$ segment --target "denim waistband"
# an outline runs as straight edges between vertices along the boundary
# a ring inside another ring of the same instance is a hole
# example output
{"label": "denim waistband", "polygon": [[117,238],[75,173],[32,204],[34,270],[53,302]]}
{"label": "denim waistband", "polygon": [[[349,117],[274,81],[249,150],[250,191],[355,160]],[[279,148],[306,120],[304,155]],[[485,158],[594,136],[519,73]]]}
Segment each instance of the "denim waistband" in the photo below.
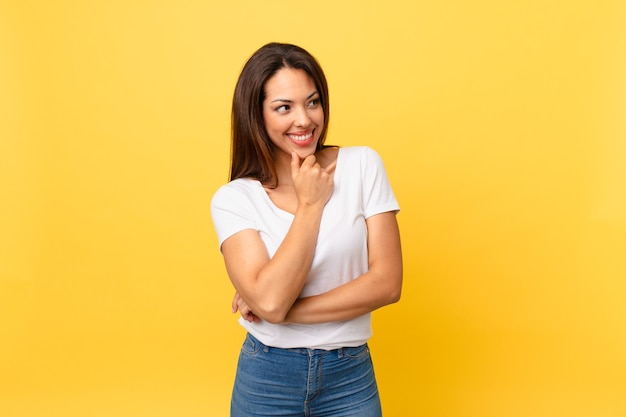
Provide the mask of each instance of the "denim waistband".
{"label": "denim waistband", "polygon": [[282,348],[265,345],[250,333],[246,333],[246,338],[257,348],[266,352],[273,350],[277,350],[292,353],[312,356],[326,354],[336,354],[340,358],[344,356],[348,352],[368,347],[367,343],[359,346],[351,347],[343,347],[329,350],[323,349],[299,348]]}

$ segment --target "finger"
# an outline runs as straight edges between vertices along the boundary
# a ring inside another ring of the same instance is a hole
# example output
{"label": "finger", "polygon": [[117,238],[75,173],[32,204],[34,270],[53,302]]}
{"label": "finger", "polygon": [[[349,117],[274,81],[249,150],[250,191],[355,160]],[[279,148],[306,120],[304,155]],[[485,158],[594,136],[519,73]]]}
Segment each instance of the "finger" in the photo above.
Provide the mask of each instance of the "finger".
{"label": "finger", "polygon": [[246,320],[250,322],[254,322],[256,317],[252,311],[250,309],[244,302],[240,307],[241,316]]}
{"label": "finger", "polygon": [[299,157],[296,152],[292,152],[291,155],[291,168],[292,178],[296,177],[300,170],[301,161]]}
{"label": "finger", "polygon": [[234,296],[232,301],[231,308],[232,313],[236,313],[238,311],[239,307],[238,308],[240,298],[238,293],[235,293],[235,296]]}
{"label": "finger", "polygon": [[300,163],[301,168],[306,167],[310,167],[319,166],[319,164],[317,163],[315,155],[309,155],[303,160],[301,164]]}
{"label": "finger", "polygon": [[261,321],[259,317],[255,315],[252,311],[248,311],[250,312],[246,315],[247,317],[246,319],[251,322],[257,323]]}

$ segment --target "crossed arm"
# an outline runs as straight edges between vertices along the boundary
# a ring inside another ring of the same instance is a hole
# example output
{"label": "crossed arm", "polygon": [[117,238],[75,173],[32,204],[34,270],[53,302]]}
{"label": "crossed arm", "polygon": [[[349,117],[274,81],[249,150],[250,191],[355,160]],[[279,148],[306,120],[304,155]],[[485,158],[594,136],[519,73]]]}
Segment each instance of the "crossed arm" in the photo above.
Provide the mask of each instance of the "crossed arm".
{"label": "crossed arm", "polygon": [[291,154],[291,176],[298,203],[291,226],[279,248],[271,259],[258,231],[250,229],[242,230],[225,240],[221,246],[228,274],[236,290],[232,305],[234,312],[239,311],[245,319],[252,321],[265,320],[272,323],[294,323],[307,324],[349,320],[399,300],[402,286],[402,261],[400,239],[395,213],[387,212],[366,218],[368,255],[368,271],[350,282],[320,295],[303,298],[299,298],[310,270],[316,245],[323,209],[333,190],[333,179],[325,169],[320,166],[313,155],[307,157],[301,163],[296,153]]}
{"label": "crossed arm", "polygon": [[[402,258],[399,231],[394,212],[385,212],[366,219],[369,271],[350,282],[325,293],[310,297],[298,298],[311,265],[315,239],[310,240],[310,236],[316,236],[319,225],[305,220],[304,224],[294,223],[284,242],[271,261],[257,232],[252,230],[245,230],[224,241],[223,251],[229,274],[237,291],[233,301],[233,312],[239,311],[247,321],[265,320],[275,323],[290,323],[307,324],[349,320],[399,300],[402,286]],[[265,281],[264,285],[257,284],[262,274]]]}

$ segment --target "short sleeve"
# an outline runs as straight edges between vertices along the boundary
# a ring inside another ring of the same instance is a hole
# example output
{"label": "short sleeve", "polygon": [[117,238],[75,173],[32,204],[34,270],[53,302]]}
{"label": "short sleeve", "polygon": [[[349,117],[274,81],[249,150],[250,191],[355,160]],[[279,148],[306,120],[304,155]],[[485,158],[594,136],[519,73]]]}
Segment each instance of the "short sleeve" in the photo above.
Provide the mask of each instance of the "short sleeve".
{"label": "short sleeve", "polygon": [[245,229],[257,229],[254,215],[255,211],[252,202],[243,190],[236,188],[232,182],[221,187],[214,195],[211,202],[211,213],[213,224],[217,234],[220,248],[223,242],[228,238],[236,233]]}
{"label": "short sleeve", "polygon": [[382,160],[378,153],[368,147],[364,147],[363,161],[361,165],[363,184],[363,203],[365,219],[374,215],[390,211],[398,212],[400,208],[397,200],[391,186]]}

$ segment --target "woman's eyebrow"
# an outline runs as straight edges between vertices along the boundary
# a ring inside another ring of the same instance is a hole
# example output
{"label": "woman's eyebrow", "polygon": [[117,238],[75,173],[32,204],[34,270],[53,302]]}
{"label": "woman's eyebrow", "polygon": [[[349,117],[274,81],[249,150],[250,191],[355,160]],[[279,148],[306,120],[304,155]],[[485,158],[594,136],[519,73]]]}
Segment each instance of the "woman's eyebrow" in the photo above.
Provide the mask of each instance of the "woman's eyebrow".
{"label": "woman's eyebrow", "polygon": [[[271,101],[271,103],[278,102],[291,103],[295,102],[293,100],[284,98],[278,98],[276,99]],[[317,90],[315,90],[306,97],[306,100],[308,100],[318,94],[319,94]]]}
{"label": "woman's eyebrow", "polygon": [[293,100],[281,98],[277,98],[279,99],[272,100],[271,103],[278,102],[293,103]]}

